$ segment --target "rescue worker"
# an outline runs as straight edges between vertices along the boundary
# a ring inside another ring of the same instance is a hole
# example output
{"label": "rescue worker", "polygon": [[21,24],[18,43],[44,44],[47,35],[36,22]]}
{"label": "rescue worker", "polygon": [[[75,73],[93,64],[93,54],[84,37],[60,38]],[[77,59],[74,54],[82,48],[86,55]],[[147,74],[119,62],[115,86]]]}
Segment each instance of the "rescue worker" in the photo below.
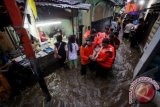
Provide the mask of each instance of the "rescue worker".
{"label": "rescue worker", "polygon": [[96,29],[92,29],[90,35],[92,41],[93,41],[98,37],[98,33],[97,33]]}
{"label": "rescue worker", "polygon": [[105,31],[105,33],[100,32],[99,31],[98,36],[95,40],[96,45],[100,45],[101,44],[103,39],[105,38],[109,39],[109,32],[107,35]]}
{"label": "rescue worker", "polygon": [[83,40],[84,39],[88,38],[91,32],[91,27],[89,25],[88,28],[83,36]]}
{"label": "rescue worker", "polygon": [[97,38],[99,37],[99,33],[95,30],[97,29],[94,29],[94,28],[90,30],[84,34],[83,39],[87,39],[89,36],[93,42],[93,45],[97,46],[95,45],[97,45],[97,41],[98,39]]}
{"label": "rescue worker", "polygon": [[[100,44],[102,40],[101,39],[105,37],[105,33],[98,32],[94,29],[92,29],[90,36],[91,37],[91,41],[94,41],[92,42],[95,48],[98,44]],[[100,40],[101,40],[101,41],[100,42]]]}
{"label": "rescue worker", "polygon": [[96,61],[96,66],[95,64],[96,70],[96,74],[98,75],[108,72],[106,71],[110,71],[114,62],[115,58],[115,50],[113,46],[111,45],[109,45],[109,40],[106,38],[104,38],[102,42],[102,46],[99,52],[100,53],[97,53],[96,57],[93,58],[92,56],[92,60],[95,61]]}
{"label": "rescue worker", "polygon": [[94,42],[94,51],[92,55],[92,58],[94,58],[99,51],[101,47],[102,43],[102,40],[105,38],[109,39],[109,36],[108,36],[110,32],[110,30],[108,26],[105,27],[105,32],[101,33],[103,32],[98,32],[97,36],[98,35],[95,39]]}
{"label": "rescue worker", "polygon": [[94,70],[92,69],[93,67],[93,66],[91,62],[90,61],[90,57],[93,53],[94,47],[93,45],[90,37],[89,36],[86,40],[86,43],[84,44],[80,47],[80,52],[81,64],[81,68],[80,72],[81,70],[81,75],[86,75],[87,69],[89,66],[89,69]]}

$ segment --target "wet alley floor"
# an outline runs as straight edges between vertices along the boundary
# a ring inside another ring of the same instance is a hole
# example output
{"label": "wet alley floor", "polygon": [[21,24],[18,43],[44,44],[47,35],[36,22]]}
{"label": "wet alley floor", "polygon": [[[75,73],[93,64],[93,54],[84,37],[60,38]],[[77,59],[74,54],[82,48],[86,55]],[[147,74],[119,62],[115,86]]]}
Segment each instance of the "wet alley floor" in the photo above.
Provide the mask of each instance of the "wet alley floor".
{"label": "wet alley floor", "polygon": [[[52,101],[47,105],[44,101],[43,95],[40,89],[38,84],[31,88],[23,92],[23,94],[15,98],[13,103],[10,104],[9,107],[130,107],[130,105],[128,105],[128,95],[129,85],[131,81],[133,72],[133,70],[139,58],[138,51],[136,50],[131,50],[127,44],[122,43],[117,51],[117,55],[116,58],[115,63],[111,72],[104,78],[96,77],[94,72],[88,72],[86,78],[82,78],[80,74],[80,68],[76,69],[68,70],[58,69],[45,78],[47,84],[50,92],[52,96]],[[48,69],[51,70],[53,69]]]}

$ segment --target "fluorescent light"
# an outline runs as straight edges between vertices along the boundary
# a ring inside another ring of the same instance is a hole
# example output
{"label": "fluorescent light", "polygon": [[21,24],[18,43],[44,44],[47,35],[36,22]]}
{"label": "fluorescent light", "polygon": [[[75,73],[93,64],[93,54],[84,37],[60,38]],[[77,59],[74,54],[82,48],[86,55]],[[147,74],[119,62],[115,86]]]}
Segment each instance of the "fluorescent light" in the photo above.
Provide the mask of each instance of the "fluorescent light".
{"label": "fluorescent light", "polygon": [[42,26],[40,27],[45,26],[57,25],[63,23],[60,21],[45,21],[47,22],[43,21],[45,22],[38,22],[36,23],[36,27],[39,27]]}
{"label": "fluorescent light", "polygon": [[144,0],[140,0],[139,3],[139,5],[144,5],[145,1]]}
{"label": "fluorescent light", "polygon": [[129,2],[131,2],[131,0],[127,0],[127,4]]}

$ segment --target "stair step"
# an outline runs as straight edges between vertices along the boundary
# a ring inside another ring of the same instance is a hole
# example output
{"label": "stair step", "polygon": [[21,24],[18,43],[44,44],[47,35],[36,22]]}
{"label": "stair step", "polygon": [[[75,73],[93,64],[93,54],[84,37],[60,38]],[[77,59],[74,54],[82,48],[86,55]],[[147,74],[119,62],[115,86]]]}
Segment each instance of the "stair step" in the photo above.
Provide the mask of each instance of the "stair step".
{"label": "stair step", "polygon": [[154,37],[154,34],[156,33],[152,33],[151,31],[150,37]]}
{"label": "stair step", "polygon": [[152,32],[155,34],[157,30],[158,29],[154,29],[153,27]]}
{"label": "stair step", "polygon": [[157,29],[158,28],[160,24],[156,22],[153,27],[153,28]]}
{"label": "stair step", "polygon": [[153,37],[150,36],[148,39],[149,43],[151,41]]}
{"label": "stair step", "polygon": [[159,15],[159,17],[154,24],[148,37],[146,45],[149,44],[150,44],[151,40],[155,37],[154,36],[156,33],[160,25],[160,22],[159,24],[158,20],[160,17]]}

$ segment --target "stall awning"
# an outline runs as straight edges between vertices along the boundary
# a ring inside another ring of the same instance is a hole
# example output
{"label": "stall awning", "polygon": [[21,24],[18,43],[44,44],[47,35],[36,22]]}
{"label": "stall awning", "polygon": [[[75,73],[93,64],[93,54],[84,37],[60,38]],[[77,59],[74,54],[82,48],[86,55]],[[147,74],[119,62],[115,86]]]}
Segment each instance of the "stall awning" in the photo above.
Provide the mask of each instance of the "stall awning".
{"label": "stall awning", "polygon": [[34,0],[37,2],[47,2],[59,4],[61,3],[62,4],[66,4],[73,5],[77,4],[82,3],[82,0]]}
{"label": "stall awning", "polygon": [[89,10],[91,5],[91,4],[81,2],[83,1],[81,0],[36,0],[36,5],[39,6],[51,6],[61,8],[67,8],[76,9],[80,9]]}

